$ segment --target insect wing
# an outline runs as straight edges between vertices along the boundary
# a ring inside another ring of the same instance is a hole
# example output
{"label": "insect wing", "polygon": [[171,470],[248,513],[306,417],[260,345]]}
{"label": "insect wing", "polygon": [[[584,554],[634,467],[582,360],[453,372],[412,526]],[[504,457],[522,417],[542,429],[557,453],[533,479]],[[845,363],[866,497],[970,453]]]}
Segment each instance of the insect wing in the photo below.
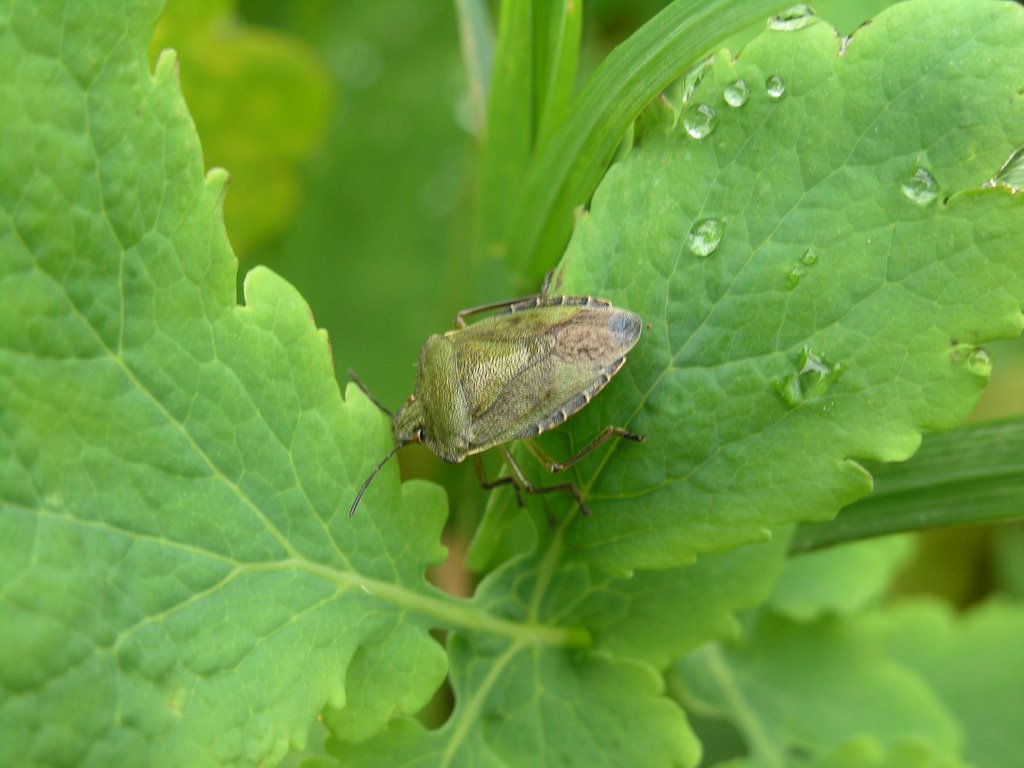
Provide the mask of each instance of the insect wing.
{"label": "insect wing", "polygon": [[459,374],[472,410],[470,452],[477,452],[508,441],[532,436],[559,424],[582,407],[605,385],[624,363],[624,355],[636,344],[643,323],[636,314],[585,298],[554,297],[551,302],[490,318],[459,332]]}

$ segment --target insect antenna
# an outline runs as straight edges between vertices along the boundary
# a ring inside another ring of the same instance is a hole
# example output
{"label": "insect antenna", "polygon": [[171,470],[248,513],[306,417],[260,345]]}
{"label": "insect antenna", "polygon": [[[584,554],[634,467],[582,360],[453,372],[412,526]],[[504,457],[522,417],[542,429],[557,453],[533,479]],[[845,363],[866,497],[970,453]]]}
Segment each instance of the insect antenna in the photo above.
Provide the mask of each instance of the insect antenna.
{"label": "insect antenna", "polygon": [[402,447],[407,443],[402,442],[396,445],[375,468],[361,486],[349,511],[349,518],[353,517],[364,493],[367,489],[371,482],[392,456]]}
{"label": "insect antenna", "polygon": [[375,405],[389,416],[393,417],[394,413],[380,402],[369,390],[353,369],[349,368],[347,371],[349,377],[370,400]]}

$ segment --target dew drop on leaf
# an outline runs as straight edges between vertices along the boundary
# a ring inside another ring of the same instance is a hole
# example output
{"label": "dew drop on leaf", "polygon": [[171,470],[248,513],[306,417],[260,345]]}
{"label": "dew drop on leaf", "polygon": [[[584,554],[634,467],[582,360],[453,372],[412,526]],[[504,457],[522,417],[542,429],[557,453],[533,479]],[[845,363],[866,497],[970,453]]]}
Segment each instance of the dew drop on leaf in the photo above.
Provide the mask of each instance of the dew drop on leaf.
{"label": "dew drop on leaf", "polygon": [[992,366],[990,354],[983,348],[977,347],[972,349],[968,357],[967,362],[969,370],[974,374],[980,377],[987,378],[990,376]]}
{"label": "dew drop on leaf", "polygon": [[688,71],[684,77],[683,92],[682,92],[684,104],[691,101],[698,87],[715,61],[713,54],[697,64]]}
{"label": "dew drop on leaf", "polygon": [[806,27],[815,21],[815,10],[807,4],[796,4],[769,18],[768,23],[768,28],[777,31],[796,31]]}
{"label": "dew drop on leaf", "polygon": [[724,235],[725,225],[723,219],[709,218],[695,222],[688,233],[688,242],[691,252],[702,258],[712,255],[717,249]]}
{"label": "dew drop on leaf", "polygon": [[712,133],[718,122],[717,112],[709,105],[701,103],[688,108],[683,115],[683,124],[686,131],[693,139],[702,140]]}
{"label": "dew drop on leaf", "polygon": [[747,84],[743,79],[739,79],[725,86],[723,94],[725,102],[730,106],[736,108],[744,106],[748,101],[750,92]]}
{"label": "dew drop on leaf", "polygon": [[812,266],[816,264],[818,260],[818,256],[816,252],[813,251],[813,249],[808,249],[803,254],[800,259],[801,263],[808,266]]}
{"label": "dew drop on leaf", "polygon": [[923,206],[932,202],[939,195],[939,187],[937,181],[927,169],[918,166],[901,184],[901,190],[908,199],[917,204]]}
{"label": "dew drop on leaf", "polygon": [[799,283],[806,272],[803,268],[798,265],[792,268],[788,274],[788,280],[790,289],[796,288]]}
{"label": "dew drop on leaf", "polygon": [[793,408],[807,400],[820,397],[826,394],[842,373],[844,367],[839,363],[832,363],[822,355],[812,352],[809,347],[804,347],[797,358],[793,373],[775,382],[776,390],[785,402]]}
{"label": "dew drop on leaf", "polygon": [[781,77],[777,75],[772,75],[765,81],[765,89],[768,97],[774,100],[780,100],[785,92],[786,88],[785,84]]}
{"label": "dew drop on leaf", "polygon": [[1019,192],[1024,191],[1024,146],[1014,152],[986,185],[990,187],[1001,186],[1009,188],[1012,192]]}

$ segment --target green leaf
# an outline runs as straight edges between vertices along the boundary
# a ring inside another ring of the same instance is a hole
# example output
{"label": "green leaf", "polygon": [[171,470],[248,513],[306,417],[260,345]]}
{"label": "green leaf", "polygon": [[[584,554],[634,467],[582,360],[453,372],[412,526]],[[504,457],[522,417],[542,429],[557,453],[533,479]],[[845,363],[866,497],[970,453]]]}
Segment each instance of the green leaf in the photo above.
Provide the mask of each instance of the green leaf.
{"label": "green leaf", "polygon": [[[1024,672],[1015,661],[1024,638],[1024,605],[993,600],[958,616],[938,599],[918,599],[865,612],[792,620],[764,607],[751,616],[741,643],[707,646],[676,665],[669,684],[693,713],[730,720],[743,734],[752,756],[749,765],[765,766],[782,765],[960,765],[962,760],[978,768],[1010,765],[1016,758],[1021,708],[1024,704]],[[810,576],[801,564],[810,557],[836,561],[846,546],[789,562],[775,594],[794,575]],[[832,594],[841,601],[848,589],[833,578]]]}
{"label": "green leaf", "polygon": [[639,572],[626,581],[580,566],[551,573],[531,570],[530,561],[511,561],[478,589],[474,603],[496,615],[528,616],[531,625],[541,616],[561,626],[589,626],[589,649],[570,652],[526,642],[459,633],[449,644],[456,706],[444,727],[433,731],[401,718],[375,738],[358,745],[336,743],[332,751],[357,765],[378,765],[385,760],[396,765],[546,765],[563,759],[576,764],[695,765],[698,749],[686,721],[663,694],[659,671],[676,655],[709,640],[737,636],[739,627],[732,611],[762,602],[781,569],[789,538],[786,532],[770,542],[705,557],[689,568]]}
{"label": "green leaf", "polygon": [[710,640],[736,639],[741,631],[734,611],[759,605],[769,596],[778,578],[789,569],[783,569],[790,531],[782,530],[768,542],[739,547],[727,552],[704,555],[691,567],[636,572],[630,579],[596,578],[582,597],[568,594],[561,598],[552,590],[552,612],[558,616],[558,602],[579,602],[570,614],[574,620],[593,631],[595,649],[646,661],[658,669],[664,669],[672,660]]}
{"label": "green leaf", "polygon": [[453,679],[459,704],[443,728],[430,732],[410,719],[397,719],[379,738],[357,745],[334,744],[331,750],[348,765],[361,766],[480,766],[568,764],[591,765],[615,764],[657,766],[696,765],[700,749],[677,706],[659,694],[664,684],[660,676],[646,666],[591,654],[573,655],[516,644],[498,648],[457,641],[450,648],[453,668],[464,670]]}
{"label": "green leaf", "polygon": [[801,525],[792,542],[795,552],[881,534],[955,524],[988,522],[1020,518],[1024,513],[1024,417],[1007,419],[962,427],[948,432],[926,436],[919,451],[906,463],[867,465],[876,482],[872,494],[842,510],[834,521]]}
{"label": "green leaf", "polygon": [[688,708],[702,713],[731,719],[745,736],[755,766],[784,766],[790,753],[824,755],[865,733],[885,749],[892,749],[909,739],[920,741],[948,759],[957,756],[962,740],[955,720],[927,685],[911,670],[887,657],[883,643],[859,622],[828,617],[809,624],[798,623],[764,611],[755,618],[742,645],[727,649],[715,643],[688,656],[674,672]]}
{"label": "green leaf", "polygon": [[[787,764],[793,768],[958,768],[964,765],[961,761],[942,755],[928,745],[912,739],[900,742],[887,749],[871,737],[860,736],[845,743],[834,750],[824,754],[794,756]],[[728,768],[744,768],[761,765],[754,760],[739,760],[728,764]]]}
{"label": "green leaf", "polygon": [[199,143],[179,90],[174,55],[163,55],[151,76],[145,58],[159,3],[68,3],[42,6],[6,3],[0,8],[0,65],[9,75],[0,86],[0,147],[31,147],[31,151],[0,153],[0,273],[5,300],[0,308],[0,506],[2,562],[0,760],[3,764],[180,765],[274,762],[304,737],[319,709],[371,684],[363,650],[421,662],[402,679],[374,674],[373,708],[360,712],[364,722],[419,708],[444,677],[444,654],[426,630],[442,620],[419,612],[427,604],[444,613],[455,605],[424,583],[424,565],[439,561],[444,502],[437,488],[416,483],[398,489],[394,467],[353,522],[345,514],[353,493],[386,443],[379,413],[363,398],[343,404],[333,376],[327,340],[294,289],[263,268],[247,275],[244,306],[235,305],[235,264],[220,219],[226,174],[203,175]]}
{"label": "green leaf", "polygon": [[1024,666],[1020,662],[1020,652],[1024,645],[1024,606],[1019,602],[991,601],[973,609],[964,616],[955,616],[947,606],[933,600],[919,600],[875,617],[875,628],[885,640],[891,656],[923,676],[940,696],[961,725],[964,733],[964,756],[977,768],[996,768],[1014,764],[1019,758],[1021,713],[1024,709]]}
{"label": "green leaf", "polygon": [[[1024,197],[980,186],[1024,138],[1024,102],[1011,97],[1024,75],[1018,42],[1024,38],[1024,14],[1015,4],[905,3],[895,6],[856,33],[846,45],[821,22],[794,32],[768,32],[753,41],[737,62],[720,54],[692,98],[715,109],[717,124],[703,141],[688,135],[685,115],[670,134],[652,134],[609,172],[566,252],[563,292],[596,294],[639,313],[651,326],[607,390],[567,425],[572,445],[559,448],[557,434],[548,438],[549,454],[566,457],[609,423],[648,435],[646,445],[619,445],[580,464],[575,479],[595,513],[592,519],[563,518],[565,549],[618,570],[683,564],[695,553],[755,539],[767,528],[792,520],[826,519],[870,489],[871,478],[854,459],[904,460],[917,449],[922,430],[952,426],[969,412],[988,376],[989,360],[975,345],[1021,332],[1024,285]],[[706,258],[689,237],[708,221],[724,223],[722,241]],[[919,168],[939,182],[940,195],[925,205],[907,198]],[[741,108],[727,106],[723,90],[740,79],[750,87],[750,98]],[[777,76],[786,89],[779,99],[768,95],[767,83]]]}
{"label": "green leaf", "polygon": [[802,555],[789,561],[769,601],[774,610],[796,621],[809,621],[829,612],[852,614],[874,603],[885,593],[895,572],[906,564],[913,549],[911,538],[894,536],[876,540],[856,542],[824,551]]}

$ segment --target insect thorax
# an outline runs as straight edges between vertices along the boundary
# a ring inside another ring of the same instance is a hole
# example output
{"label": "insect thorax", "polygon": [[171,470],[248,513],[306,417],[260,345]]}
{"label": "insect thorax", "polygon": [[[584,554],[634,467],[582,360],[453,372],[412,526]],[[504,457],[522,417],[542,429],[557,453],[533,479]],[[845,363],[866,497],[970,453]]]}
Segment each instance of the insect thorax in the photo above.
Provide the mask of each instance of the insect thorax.
{"label": "insect thorax", "polygon": [[451,463],[461,462],[468,452],[471,421],[470,412],[459,377],[455,345],[448,339],[440,334],[429,337],[421,351],[416,390],[416,398],[413,402],[419,405],[422,415],[423,443],[442,459]]}

